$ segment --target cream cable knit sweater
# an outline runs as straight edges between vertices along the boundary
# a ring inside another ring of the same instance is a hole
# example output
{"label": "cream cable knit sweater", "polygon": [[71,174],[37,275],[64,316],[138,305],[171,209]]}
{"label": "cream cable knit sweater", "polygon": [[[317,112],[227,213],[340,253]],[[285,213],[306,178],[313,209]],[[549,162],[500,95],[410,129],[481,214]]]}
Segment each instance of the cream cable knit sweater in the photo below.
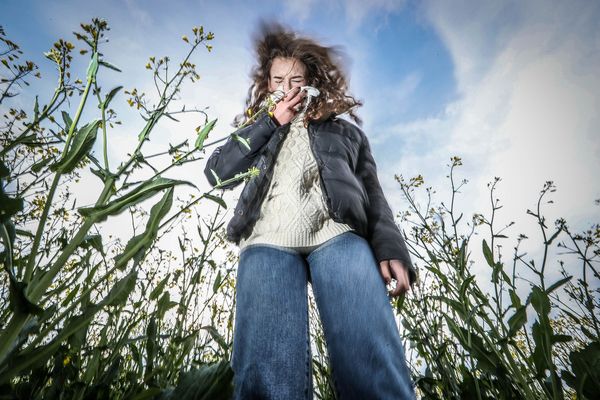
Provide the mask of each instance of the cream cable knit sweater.
{"label": "cream cable knit sweater", "polygon": [[251,244],[259,243],[290,247],[300,250],[312,250],[322,243],[340,234],[354,229],[347,224],[336,222],[329,217],[320,182],[318,166],[311,150],[307,128],[303,124],[303,113],[298,113],[291,123],[290,129],[283,141],[275,162],[271,184],[261,207],[260,215],[248,239],[241,238],[239,246],[240,250]]}

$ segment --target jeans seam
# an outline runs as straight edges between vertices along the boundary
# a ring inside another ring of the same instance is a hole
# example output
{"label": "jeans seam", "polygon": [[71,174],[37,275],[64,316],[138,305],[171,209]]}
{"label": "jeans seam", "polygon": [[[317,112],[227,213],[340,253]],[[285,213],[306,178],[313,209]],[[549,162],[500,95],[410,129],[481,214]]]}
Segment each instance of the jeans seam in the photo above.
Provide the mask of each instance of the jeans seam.
{"label": "jeans seam", "polygon": [[333,237],[325,242],[320,246],[311,252],[307,257],[307,258],[317,253],[323,249],[327,248],[334,243],[338,242],[340,240],[348,233],[352,233],[357,234],[353,231],[347,231]]}
{"label": "jeans seam", "polygon": [[297,251],[290,248],[286,248],[285,246],[281,246],[267,243],[252,243],[242,248],[239,254],[240,255],[246,250],[252,248],[261,246],[270,248],[292,254],[299,255]]}
{"label": "jeans seam", "polygon": [[[308,310],[309,306],[308,301],[308,297],[307,298],[307,311],[306,316],[307,338],[307,348],[306,383],[306,387],[305,391],[306,395],[306,399],[310,400],[312,396],[311,389],[311,370],[312,360],[310,350],[310,328]],[[306,296],[308,296],[307,291],[306,292]]]}

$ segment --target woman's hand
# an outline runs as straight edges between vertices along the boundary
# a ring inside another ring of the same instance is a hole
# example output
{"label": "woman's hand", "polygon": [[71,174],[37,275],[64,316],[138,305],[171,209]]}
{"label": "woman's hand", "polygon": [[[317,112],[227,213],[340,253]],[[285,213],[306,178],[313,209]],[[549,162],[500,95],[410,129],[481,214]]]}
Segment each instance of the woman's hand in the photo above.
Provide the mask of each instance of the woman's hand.
{"label": "woman's hand", "polygon": [[380,262],[380,271],[386,285],[388,285],[394,278],[397,282],[396,287],[388,292],[391,296],[398,296],[410,290],[410,286],[408,269],[400,260],[394,259],[389,260],[384,260]]}
{"label": "woman's hand", "polygon": [[273,112],[273,116],[276,120],[279,125],[283,125],[291,121],[298,112],[293,108],[295,107],[304,100],[306,96],[306,92],[300,90],[300,85],[292,89],[277,103],[275,108]]}

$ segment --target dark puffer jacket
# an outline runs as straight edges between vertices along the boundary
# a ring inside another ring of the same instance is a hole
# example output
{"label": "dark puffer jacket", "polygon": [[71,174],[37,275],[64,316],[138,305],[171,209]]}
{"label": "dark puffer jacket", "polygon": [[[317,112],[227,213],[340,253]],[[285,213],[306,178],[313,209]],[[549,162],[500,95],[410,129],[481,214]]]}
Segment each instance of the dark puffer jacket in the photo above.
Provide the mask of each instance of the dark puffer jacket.
{"label": "dark puffer jacket", "polygon": [[[308,124],[309,142],[320,171],[321,185],[330,216],[334,221],[348,224],[370,243],[376,260],[399,259],[408,267],[411,286],[416,281],[416,273],[403,237],[394,220],[393,214],[385,197],[377,176],[376,165],[371,153],[367,137],[359,127],[343,119],[334,117],[322,122],[312,121]],[[227,239],[239,245],[241,237],[247,238],[260,214],[260,207],[270,185],[274,163],[283,139],[289,131],[291,123],[278,126],[267,113],[262,113],[255,122],[234,132],[249,142],[250,150],[232,136],[212,153],[207,162],[204,172],[212,186],[218,184],[211,172],[211,168],[221,180],[229,179],[253,166],[259,169],[259,174],[246,182],[227,228]],[[244,181],[240,180],[221,187],[230,190]]]}

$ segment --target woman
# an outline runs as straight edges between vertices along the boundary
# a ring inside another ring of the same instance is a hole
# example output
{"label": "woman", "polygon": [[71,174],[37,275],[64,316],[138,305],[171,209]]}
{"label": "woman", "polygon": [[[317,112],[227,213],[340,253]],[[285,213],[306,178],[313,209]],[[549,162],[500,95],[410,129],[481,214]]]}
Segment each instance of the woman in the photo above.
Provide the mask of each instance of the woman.
{"label": "woman", "polygon": [[[205,174],[212,186],[218,183],[215,175],[224,181],[255,166],[260,173],[246,182],[227,230],[228,239],[241,247],[237,273],[235,323],[231,365],[234,371],[234,399],[312,399],[312,363],[309,332],[307,286],[310,281],[323,327],[337,396],[343,399],[411,399],[415,396],[401,341],[385,287],[394,277],[398,286],[388,293],[393,296],[406,292],[417,277],[404,241],[381,189],[367,138],[357,126],[336,116],[346,112],[360,125],[361,121],[351,108],[361,104],[345,93],[347,87],[345,75],[334,59],[340,52],[288,31],[280,25],[263,23],[255,39],[258,62],[246,103],[249,114],[258,118],[253,122],[235,132],[246,144],[232,136],[208,158]],[[254,115],[278,89],[285,94],[268,113]],[[318,88],[319,96],[308,103],[303,85]],[[219,187],[234,188],[239,180]]]}

